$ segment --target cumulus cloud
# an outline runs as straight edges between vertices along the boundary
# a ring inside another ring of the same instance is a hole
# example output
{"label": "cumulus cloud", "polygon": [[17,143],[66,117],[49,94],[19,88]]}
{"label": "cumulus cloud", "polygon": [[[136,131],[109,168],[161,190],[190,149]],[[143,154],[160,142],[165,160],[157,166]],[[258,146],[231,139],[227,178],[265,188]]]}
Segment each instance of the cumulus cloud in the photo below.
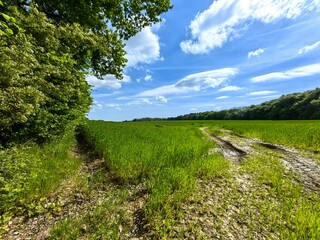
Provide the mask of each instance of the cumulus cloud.
{"label": "cumulus cloud", "polygon": [[318,74],[320,74],[320,64],[310,64],[312,65],[308,65],[301,67],[292,69],[287,71],[281,72],[275,72],[255,77],[251,79],[251,82],[263,82],[275,80],[285,80],[302,77],[312,76]]}
{"label": "cumulus cloud", "polygon": [[123,83],[127,83],[131,81],[131,80],[130,76],[124,74],[122,80],[118,80],[117,78],[112,75],[107,75],[102,78],[104,79],[99,79],[94,76],[90,75],[86,77],[87,82],[95,89],[101,88],[112,89],[117,89],[121,88],[122,84]]}
{"label": "cumulus cloud", "polygon": [[244,30],[252,21],[259,21],[265,23],[271,23],[283,19],[294,19],[298,17],[303,13],[311,11],[320,11],[320,0],[262,0],[220,0],[218,1],[214,1],[208,9],[200,13],[198,13],[194,20],[190,23],[189,28],[191,32],[191,39],[181,42],[180,46],[184,52],[194,54],[201,54],[206,53],[215,48],[220,47],[230,39],[239,35],[239,31]]}
{"label": "cumulus cloud", "polygon": [[222,88],[217,91],[222,92],[233,91],[237,91],[243,89],[243,88],[236,86],[230,86],[232,85],[228,86]]}
{"label": "cumulus cloud", "polygon": [[210,88],[214,88],[226,83],[228,79],[237,74],[238,70],[235,68],[224,68],[210,71],[193,74],[187,76],[183,78],[176,83],[171,85],[167,85],[143,92],[137,95],[139,96],[162,96],[175,94],[179,94],[198,91]]}
{"label": "cumulus cloud", "polygon": [[254,51],[249,52],[248,55],[248,59],[253,58],[251,57],[256,57],[264,53],[264,49],[260,49],[262,48],[258,49]]}
{"label": "cumulus cloud", "polygon": [[230,97],[228,96],[222,96],[215,98],[219,100],[220,99],[226,99]]}
{"label": "cumulus cloud", "polygon": [[126,57],[128,60],[127,67],[135,67],[141,64],[148,64],[160,59],[160,48],[159,39],[158,35],[153,32],[155,28],[147,27],[124,43],[126,43],[125,49],[127,53]]}
{"label": "cumulus cloud", "polygon": [[276,91],[275,91],[263,90],[265,91],[261,91],[251,92],[246,95],[250,96],[261,96],[268,95],[276,93]]}
{"label": "cumulus cloud", "polygon": [[320,47],[320,41],[317,42],[311,45],[307,45],[300,49],[298,53],[301,54],[303,54],[314,50],[319,47]]}
{"label": "cumulus cloud", "polygon": [[149,75],[149,74],[145,76],[144,80],[147,81],[152,81],[152,79],[153,79],[151,75]]}

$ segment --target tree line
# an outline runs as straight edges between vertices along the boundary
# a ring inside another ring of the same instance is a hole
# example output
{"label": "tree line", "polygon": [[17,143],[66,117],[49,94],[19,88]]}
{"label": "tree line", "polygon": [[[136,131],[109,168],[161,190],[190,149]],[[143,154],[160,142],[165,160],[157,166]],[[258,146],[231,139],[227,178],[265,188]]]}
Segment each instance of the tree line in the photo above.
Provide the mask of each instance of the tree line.
{"label": "tree line", "polygon": [[[228,110],[216,111],[211,111],[187,114],[176,117],[167,118],[161,120],[305,120],[320,119],[320,89],[316,88],[315,90],[308,91],[301,93],[295,93],[281,96],[280,98],[273,100],[264,102],[260,104],[246,107],[234,108]],[[148,121],[155,120],[151,118],[145,118],[141,119],[135,119],[132,121],[137,121],[141,120]]]}
{"label": "tree line", "polygon": [[176,117],[174,118],[170,118],[167,120],[299,120],[303,120],[320,119],[320,89],[318,88],[312,91],[308,91],[301,93],[297,93],[285,95],[277,99],[269,101],[264,102],[258,105],[254,105],[247,107],[235,108],[227,110],[217,111],[212,111],[197,113],[193,113]]}

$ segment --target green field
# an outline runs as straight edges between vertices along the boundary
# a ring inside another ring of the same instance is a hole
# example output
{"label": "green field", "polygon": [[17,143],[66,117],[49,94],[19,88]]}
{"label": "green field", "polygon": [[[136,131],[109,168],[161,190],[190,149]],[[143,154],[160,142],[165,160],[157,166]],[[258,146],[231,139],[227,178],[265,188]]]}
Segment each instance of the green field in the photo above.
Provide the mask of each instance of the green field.
{"label": "green field", "polygon": [[[74,144],[70,139],[65,141],[65,145],[57,149],[51,146],[46,158],[40,168],[35,159],[42,159],[33,148],[15,154],[21,158],[31,159],[32,172],[28,167],[14,166],[15,172],[3,179],[1,200],[5,203],[1,209],[3,230],[11,217],[27,215],[31,217],[43,214],[57,214],[64,211],[65,205],[48,199],[56,194],[60,196],[59,189],[67,180],[71,191],[63,196],[68,203],[67,210],[76,203],[81,206],[78,214],[73,214],[59,219],[58,223],[50,225],[48,237],[52,239],[127,239],[135,237],[146,239],[210,239],[214,238],[257,239],[320,239],[320,188],[317,188],[319,173],[311,173],[316,175],[309,185],[308,172],[304,173],[294,161],[306,161],[306,168],[320,165],[316,162],[320,148],[320,121],[172,121],[121,123],[98,121],[89,121],[78,129],[77,134],[79,144],[77,152],[70,155],[70,149]],[[214,137],[243,150],[245,156],[236,162],[222,156],[221,147]],[[290,147],[288,151],[266,148],[259,144],[258,139],[269,144],[278,144]],[[42,202],[50,202],[51,209],[44,208]],[[48,181],[43,174],[45,168],[45,176],[53,175]],[[294,166],[288,169],[284,161]],[[6,160],[6,151],[0,152]],[[16,191],[4,191],[9,187]],[[79,194],[82,202],[78,203]],[[60,152],[69,153],[63,156]]]}

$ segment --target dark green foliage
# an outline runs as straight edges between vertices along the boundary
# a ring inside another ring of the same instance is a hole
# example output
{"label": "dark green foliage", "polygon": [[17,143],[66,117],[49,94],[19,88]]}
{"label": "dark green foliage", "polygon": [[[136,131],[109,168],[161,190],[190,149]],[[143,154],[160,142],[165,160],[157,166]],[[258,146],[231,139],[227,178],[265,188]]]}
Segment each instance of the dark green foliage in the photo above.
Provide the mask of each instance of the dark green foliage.
{"label": "dark green foliage", "polygon": [[176,117],[174,118],[170,118],[167,120],[303,120],[320,119],[320,89],[316,88],[315,90],[292,94],[284,95],[278,99],[265,102],[259,105],[253,105],[249,107],[237,108],[232,109],[228,110],[203,112],[199,113],[193,113]]}

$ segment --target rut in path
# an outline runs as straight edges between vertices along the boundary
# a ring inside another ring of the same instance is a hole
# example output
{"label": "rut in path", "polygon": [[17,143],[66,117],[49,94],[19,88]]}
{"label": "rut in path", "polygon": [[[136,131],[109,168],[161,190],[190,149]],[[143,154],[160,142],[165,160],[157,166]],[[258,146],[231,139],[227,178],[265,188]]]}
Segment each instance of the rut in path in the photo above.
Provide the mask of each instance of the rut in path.
{"label": "rut in path", "polygon": [[286,147],[287,146],[278,145],[260,141],[261,140],[245,137],[235,133],[229,130],[222,130],[227,136],[220,137],[214,136],[207,132],[205,127],[200,129],[209,139],[215,142],[219,145],[219,150],[224,157],[234,162],[238,162],[248,155],[256,153],[256,150],[254,149],[254,145],[258,145],[268,149],[282,154],[282,157],[280,159],[285,167],[289,170],[295,173],[299,176],[297,180],[302,183],[305,189],[312,191],[320,192],[320,165],[313,159],[309,157],[303,157],[299,151],[295,149]]}
{"label": "rut in path", "polygon": [[215,142],[219,145],[219,151],[225,158],[230,160],[236,163],[241,161],[242,159],[246,157],[247,153],[241,149],[237,147],[230,142],[223,139],[217,136],[213,135],[212,135],[206,131],[206,127],[202,127],[204,128],[200,128],[200,129],[204,135],[205,135],[211,140]]}

